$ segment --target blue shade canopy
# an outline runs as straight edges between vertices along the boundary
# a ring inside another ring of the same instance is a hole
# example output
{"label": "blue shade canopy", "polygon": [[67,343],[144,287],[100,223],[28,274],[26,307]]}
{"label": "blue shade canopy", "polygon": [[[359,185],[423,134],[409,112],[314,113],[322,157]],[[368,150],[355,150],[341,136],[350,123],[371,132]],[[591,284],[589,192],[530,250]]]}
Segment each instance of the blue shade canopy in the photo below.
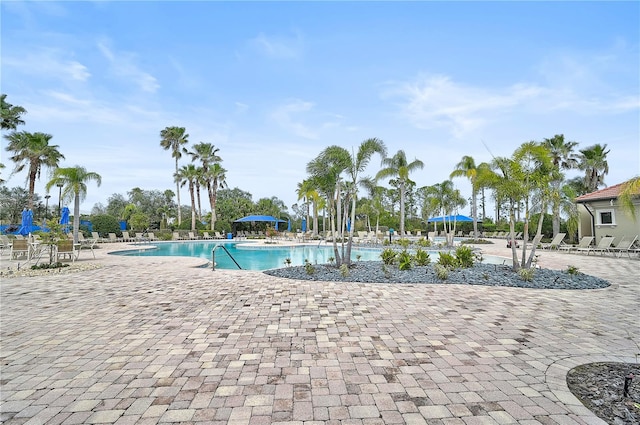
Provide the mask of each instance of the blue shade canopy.
{"label": "blue shade canopy", "polygon": [[[459,222],[471,222],[474,220],[473,219],[467,216],[461,215],[447,215],[449,216],[445,216],[433,217],[428,219],[427,222],[431,223],[432,222],[445,222],[443,221],[452,222],[454,221]],[[479,223],[482,220],[478,220]]]}
{"label": "blue shade canopy", "polygon": [[286,222],[285,220],[277,219],[276,218],[272,216],[262,215],[251,215],[239,219],[234,221],[234,223],[253,222],[265,222],[282,223]]}
{"label": "blue shade canopy", "polygon": [[27,235],[33,231],[34,231],[33,226],[33,214],[31,210],[24,209],[22,213],[21,220],[21,227],[18,232],[19,234],[23,235]]}

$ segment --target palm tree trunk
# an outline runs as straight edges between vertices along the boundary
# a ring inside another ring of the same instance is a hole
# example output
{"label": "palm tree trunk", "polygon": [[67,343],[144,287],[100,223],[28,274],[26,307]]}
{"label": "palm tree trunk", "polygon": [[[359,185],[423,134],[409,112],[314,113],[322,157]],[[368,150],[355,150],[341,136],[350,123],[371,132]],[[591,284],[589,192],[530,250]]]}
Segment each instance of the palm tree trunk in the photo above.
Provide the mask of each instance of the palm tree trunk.
{"label": "palm tree trunk", "polygon": [[405,220],[404,219],[405,211],[404,213],[405,207],[405,195],[404,184],[400,184],[399,186],[400,194],[400,235],[404,235]]}
{"label": "palm tree trunk", "polygon": [[472,190],[472,210],[473,225],[474,239],[477,240],[479,236],[478,235],[478,229],[477,208],[477,192],[476,190]]}
{"label": "palm tree trunk", "polygon": [[79,239],[78,236],[80,221],[80,196],[78,192],[76,192],[74,198],[74,208],[73,231],[73,238],[74,244],[77,244]]}
{"label": "palm tree trunk", "polygon": [[[182,224],[181,223],[182,215],[181,217],[181,213],[180,186],[179,181],[180,180],[176,179],[176,195],[177,199],[178,215],[178,225]],[[178,164],[178,158],[176,158],[175,165],[175,170],[177,176],[178,174],[178,169],[179,171]]]}

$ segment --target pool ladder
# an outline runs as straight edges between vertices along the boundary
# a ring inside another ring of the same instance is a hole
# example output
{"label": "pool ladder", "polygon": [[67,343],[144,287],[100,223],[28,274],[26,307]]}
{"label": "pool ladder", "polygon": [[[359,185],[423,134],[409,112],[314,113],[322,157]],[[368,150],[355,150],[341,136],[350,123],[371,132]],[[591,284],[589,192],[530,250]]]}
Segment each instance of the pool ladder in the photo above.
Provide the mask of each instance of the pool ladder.
{"label": "pool ladder", "polygon": [[231,254],[224,245],[215,245],[213,249],[212,250],[212,270],[215,271],[215,265],[216,267],[215,258],[215,252],[217,248],[222,248],[236,265],[238,269],[242,270],[242,268]]}

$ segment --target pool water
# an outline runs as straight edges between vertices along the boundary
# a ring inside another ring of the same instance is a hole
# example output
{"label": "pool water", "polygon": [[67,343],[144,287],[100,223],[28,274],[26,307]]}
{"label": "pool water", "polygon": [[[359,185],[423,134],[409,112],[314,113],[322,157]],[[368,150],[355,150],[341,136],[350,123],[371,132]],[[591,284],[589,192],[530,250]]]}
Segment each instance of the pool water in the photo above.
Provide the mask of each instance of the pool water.
{"label": "pool water", "polygon": [[[139,245],[137,249],[115,252],[111,254],[130,256],[181,256],[201,258],[205,260],[211,261],[214,247],[219,246],[215,251],[215,258],[216,268],[225,269],[238,269],[238,267],[230,257],[229,253],[233,257],[243,270],[255,270],[259,271],[285,267],[285,260],[289,257],[291,266],[299,266],[304,265],[306,259],[312,264],[325,264],[330,262],[329,258],[334,257],[333,247],[329,245],[309,245],[299,246],[257,245],[249,242],[225,241],[211,241],[158,242],[151,245]],[[381,248],[370,248],[352,247],[351,258],[355,261],[381,261]],[[482,262],[490,264],[504,264],[510,259],[485,255]],[[438,260],[438,251],[429,251],[432,264]]]}
{"label": "pool water", "polygon": [[[184,256],[201,258],[211,261],[214,247],[221,244],[215,251],[215,258],[216,268],[225,269],[238,269],[229,254],[235,259],[243,270],[264,270],[285,267],[285,259],[291,259],[291,266],[304,265],[306,260],[313,264],[329,263],[329,258],[334,257],[333,246],[313,246],[309,245],[301,246],[269,246],[257,245],[250,243],[214,241],[191,241],[189,242],[165,242],[155,243],[152,248],[141,245],[138,249],[116,252],[112,254],[132,256]],[[364,261],[380,261],[380,249],[353,248],[351,254],[352,259]],[[228,254],[222,247],[223,245],[229,253]]]}

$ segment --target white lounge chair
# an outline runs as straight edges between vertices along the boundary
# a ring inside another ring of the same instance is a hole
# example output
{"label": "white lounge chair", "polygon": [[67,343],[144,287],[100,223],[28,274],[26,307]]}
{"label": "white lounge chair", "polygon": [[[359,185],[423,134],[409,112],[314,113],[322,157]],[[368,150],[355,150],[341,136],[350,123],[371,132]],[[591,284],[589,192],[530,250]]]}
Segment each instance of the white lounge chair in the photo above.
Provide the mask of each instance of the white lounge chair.
{"label": "white lounge chair", "polygon": [[547,250],[558,249],[562,244],[563,246],[563,240],[566,235],[566,233],[558,233],[552,240],[551,242],[547,243],[542,243],[542,249],[549,249]]}
{"label": "white lounge chair", "polygon": [[614,252],[614,255],[619,252],[621,257],[623,252],[626,252],[631,259],[631,253],[633,245],[638,238],[638,234],[634,238],[623,236],[616,246],[610,248],[610,252]]}
{"label": "white lounge chair", "polygon": [[563,245],[558,247],[559,252],[560,251],[565,251],[570,252],[576,250],[583,250],[589,247],[592,243],[595,237],[591,236],[584,236],[582,238],[577,246],[567,245]]}

